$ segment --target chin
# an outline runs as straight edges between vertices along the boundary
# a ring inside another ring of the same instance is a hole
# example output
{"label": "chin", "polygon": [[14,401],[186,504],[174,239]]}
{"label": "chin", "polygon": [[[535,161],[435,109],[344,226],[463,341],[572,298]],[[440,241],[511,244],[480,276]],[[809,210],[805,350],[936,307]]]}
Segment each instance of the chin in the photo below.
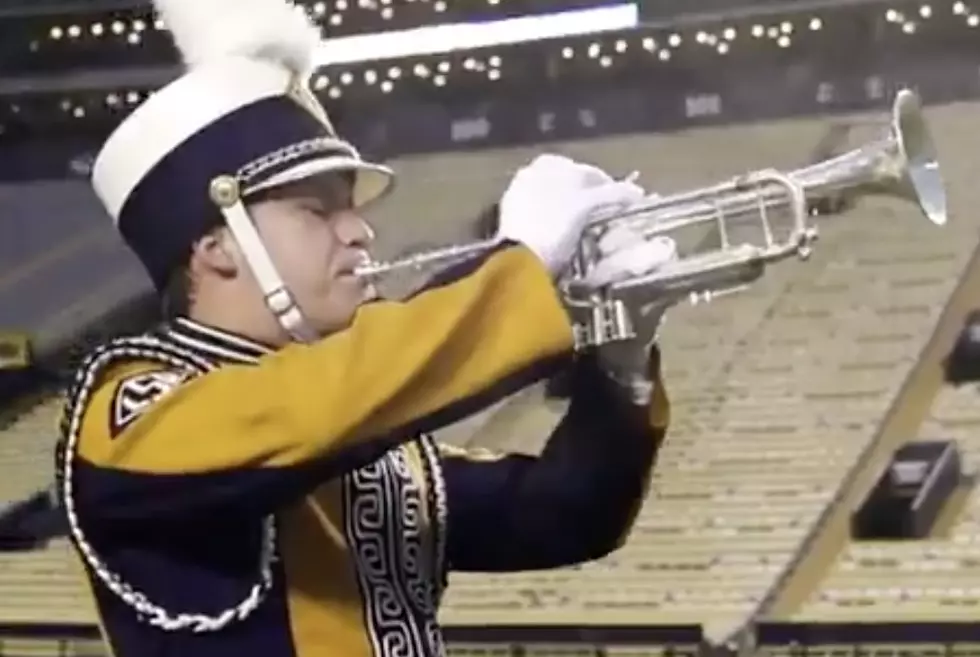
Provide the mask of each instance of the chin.
{"label": "chin", "polygon": [[354,314],[347,318],[339,318],[335,317],[328,321],[316,322],[310,319],[308,319],[313,326],[315,332],[321,337],[325,337],[348,329],[353,324]]}
{"label": "chin", "polygon": [[359,303],[357,304],[353,304],[344,312],[337,312],[333,315],[331,323],[335,331],[345,330],[353,324],[363,304]]}

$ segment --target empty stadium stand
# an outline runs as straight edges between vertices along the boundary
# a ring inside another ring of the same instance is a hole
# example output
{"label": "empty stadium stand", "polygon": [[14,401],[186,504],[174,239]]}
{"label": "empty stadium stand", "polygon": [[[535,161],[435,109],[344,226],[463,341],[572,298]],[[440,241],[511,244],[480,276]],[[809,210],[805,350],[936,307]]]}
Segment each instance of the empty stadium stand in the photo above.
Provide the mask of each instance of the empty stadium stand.
{"label": "empty stadium stand", "polygon": [[[548,623],[577,616],[581,623],[704,623],[708,637],[721,641],[765,606],[812,537],[824,515],[875,438],[877,428],[917,360],[975,246],[976,222],[954,210],[962,205],[967,161],[957,162],[959,131],[967,117],[965,107],[946,107],[931,112],[953,195],[954,224],[941,232],[919,221],[914,213],[890,201],[868,201],[846,215],[826,220],[816,255],[807,263],[786,266],[749,292],[703,307],[674,309],[664,328],[665,363],[675,410],[673,429],[637,530],[625,549],[603,562],[580,569],[534,576],[458,577],[448,597],[447,620],[471,623],[488,616],[501,623]],[[635,142],[569,146],[570,151],[624,171],[636,167],[668,189],[710,180],[747,167],[793,166],[819,135],[816,122],[785,122],[781,124],[692,132]],[[538,411],[542,433],[555,414]]]}
{"label": "empty stadium stand", "polygon": [[109,310],[120,306],[123,301],[137,298],[149,291],[149,283],[133,256],[125,249],[87,183],[79,181],[38,182],[18,185],[0,185],[0,228],[4,237],[0,242],[0,328],[21,330],[30,334],[37,351],[43,354],[62,347],[83,329],[103,318]]}
{"label": "empty stadium stand", "polygon": [[[938,357],[932,358],[937,326],[961,325],[942,312],[971,264],[978,226],[971,158],[980,148],[973,122],[978,106],[963,103],[929,110],[948,180],[953,222],[940,231],[898,201],[872,199],[822,224],[822,238],[811,261],[781,266],[750,290],[703,307],[679,307],[670,312],[661,337],[673,406],[673,427],[636,530],[625,548],[603,561],[578,568],[530,574],[453,576],[444,617],[449,626],[701,626],[713,644],[739,639],[738,631],[760,614],[803,622],[833,619],[975,618],[980,608],[980,494],[967,495],[947,534],[922,543],[825,546],[819,539],[861,473],[880,467],[883,436],[879,430],[897,402],[908,400],[908,381],[929,366],[938,371],[930,384],[912,390],[925,410],[939,389]],[[557,149],[623,173],[640,169],[646,185],[664,192],[715,181],[750,168],[799,166],[821,135],[824,122],[801,120],[557,145]],[[464,205],[475,215],[500,192],[510,172],[533,154],[529,149],[411,158],[396,163],[403,177],[397,192],[374,216],[388,249],[403,241],[445,243],[467,237]],[[58,541],[36,554],[0,555],[0,593],[0,622],[40,623],[56,615],[72,623],[92,620],[79,581],[71,578],[65,543]],[[0,433],[0,470],[19,474],[0,481],[0,500],[21,497],[48,484],[51,476],[50,452],[57,401],[49,399]],[[561,406],[533,391],[519,401],[449,431],[454,441],[533,451],[556,420]],[[903,427],[905,438],[956,438],[969,468],[980,460],[980,413],[972,410],[976,391],[970,388],[941,393],[926,424]],[[589,650],[540,645],[523,653],[550,657],[597,654]],[[453,652],[471,657],[514,654],[508,649],[463,644]],[[776,605],[789,585],[805,588],[796,604]],[[606,653],[632,656],[658,654],[654,649],[621,647]],[[806,560],[817,547],[827,552],[819,563]],[[78,289],[58,298],[82,299]],[[799,570],[817,563],[814,576]],[[623,643],[645,643],[637,634]]]}

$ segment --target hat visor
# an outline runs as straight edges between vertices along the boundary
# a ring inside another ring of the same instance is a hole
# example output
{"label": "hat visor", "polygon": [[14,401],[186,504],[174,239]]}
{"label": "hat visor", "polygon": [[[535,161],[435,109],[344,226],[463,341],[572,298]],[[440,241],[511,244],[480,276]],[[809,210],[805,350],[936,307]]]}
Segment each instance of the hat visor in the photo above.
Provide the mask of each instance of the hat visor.
{"label": "hat visor", "polygon": [[368,162],[352,157],[332,155],[304,162],[280,172],[256,185],[249,187],[246,191],[246,195],[302,181],[321,175],[336,172],[352,172],[356,174],[353,193],[354,206],[359,208],[378,200],[390,193],[394,186],[394,172],[389,168],[382,165]]}

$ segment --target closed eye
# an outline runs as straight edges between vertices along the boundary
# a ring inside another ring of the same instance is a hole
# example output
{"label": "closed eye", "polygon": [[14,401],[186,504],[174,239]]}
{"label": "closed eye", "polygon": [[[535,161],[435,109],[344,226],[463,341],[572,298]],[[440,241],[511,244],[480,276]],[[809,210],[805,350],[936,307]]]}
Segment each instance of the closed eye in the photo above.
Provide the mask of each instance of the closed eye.
{"label": "closed eye", "polygon": [[329,209],[321,205],[309,204],[301,207],[302,210],[321,219],[329,219],[337,210]]}

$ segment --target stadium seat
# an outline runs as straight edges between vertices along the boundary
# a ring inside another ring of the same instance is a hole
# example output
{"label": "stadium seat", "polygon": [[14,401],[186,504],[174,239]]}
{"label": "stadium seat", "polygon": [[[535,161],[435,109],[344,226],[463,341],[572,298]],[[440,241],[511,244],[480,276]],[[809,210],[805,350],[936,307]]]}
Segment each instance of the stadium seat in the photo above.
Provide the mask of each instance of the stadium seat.
{"label": "stadium seat", "polygon": [[[67,542],[62,539],[50,543],[45,549],[19,553],[0,553],[0,622],[10,624],[44,622],[55,616],[65,622],[91,622],[94,617],[79,575],[79,568]],[[49,487],[53,480],[53,451],[61,407],[61,398],[55,397],[42,401],[13,420],[0,435],[0,505],[26,498],[38,490]]]}
{"label": "stadium seat", "polygon": [[0,471],[4,472],[0,480],[0,507],[12,501],[24,499],[38,490],[49,487],[53,480],[53,452],[61,409],[61,398],[54,397],[41,401],[14,417],[0,432]]}
{"label": "stadium seat", "polygon": [[94,621],[94,611],[80,578],[80,567],[77,563],[66,540],[59,540],[40,551],[21,553],[8,553],[0,556],[0,616],[6,624],[49,622],[53,617],[64,623],[86,623]]}

